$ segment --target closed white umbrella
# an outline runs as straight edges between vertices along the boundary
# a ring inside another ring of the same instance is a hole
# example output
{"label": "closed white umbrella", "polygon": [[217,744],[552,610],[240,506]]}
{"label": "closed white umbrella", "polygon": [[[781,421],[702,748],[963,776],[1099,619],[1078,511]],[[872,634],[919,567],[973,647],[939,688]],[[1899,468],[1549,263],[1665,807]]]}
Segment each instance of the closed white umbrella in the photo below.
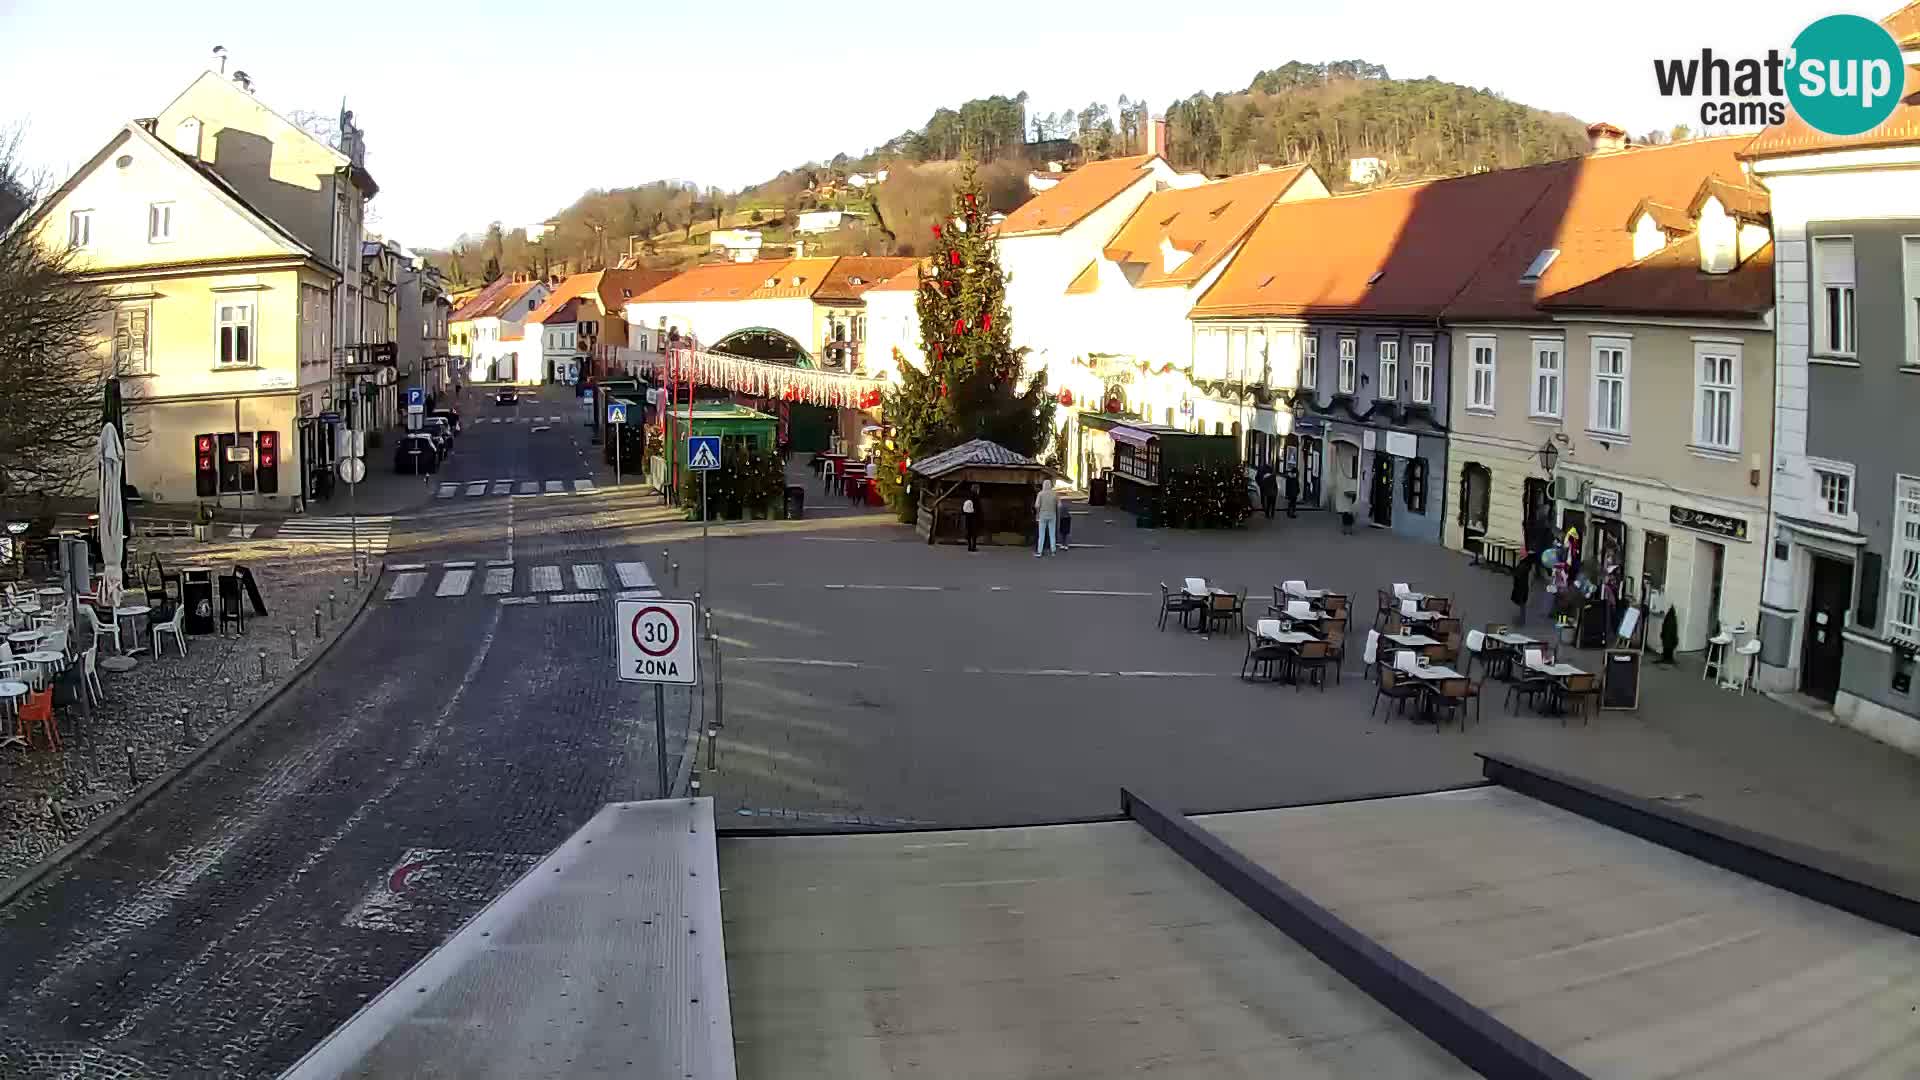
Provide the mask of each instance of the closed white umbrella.
{"label": "closed white umbrella", "polygon": [[103,425],[99,438],[99,481],[98,514],[99,538],[104,566],[98,600],[109,610],[117,608],[123,591],[122,567],[126,535],[122,487],[124,480],[124,447],[118,430],[110,423]]}

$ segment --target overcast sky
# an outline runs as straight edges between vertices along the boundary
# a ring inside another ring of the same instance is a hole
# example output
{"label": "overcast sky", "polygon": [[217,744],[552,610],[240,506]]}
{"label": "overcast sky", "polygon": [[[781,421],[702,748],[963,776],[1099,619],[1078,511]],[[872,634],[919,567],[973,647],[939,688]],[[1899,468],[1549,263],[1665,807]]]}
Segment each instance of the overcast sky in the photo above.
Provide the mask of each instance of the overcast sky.
{"label": "overcast sky", "polygon": [[1751,54],[1786,45],[1812,19],[1844,9],[1879,19],[1898,4],[1853,10],[1768,0],[1614,0],[1602,5],[1491,1],[1451,4],[1431,0],[1045,3],[975,0],[970,5],[878,2],[839,9],[790,3],[525,5],[481,0],[454,5],[341,0],[329,6],[134,0],[0,0],[0,128],[24,124],[28,161],[64,179],[128,119],[158,113],[225,45],[233,68],[248,71],[262,100],[280,111],[336,112],[343,96],[367,135],[378,228],[400,243],[437,247],[494,219],[518,225],[550,217],[586,189],[678,177],[735,189],[807,160],[866,149],[924,121],[935,108],[994,93],[1029,92],[1034,113],[1144,96],[1157,113],[1176,97],[1243,88],[1256,71],[1292,60],[1368,59],[1398,77],[1431,76],[1494,90],[1516,101],[1640,131],[1695,120],[1696,107],[1658,97],[1650,65],[1654,55]]}

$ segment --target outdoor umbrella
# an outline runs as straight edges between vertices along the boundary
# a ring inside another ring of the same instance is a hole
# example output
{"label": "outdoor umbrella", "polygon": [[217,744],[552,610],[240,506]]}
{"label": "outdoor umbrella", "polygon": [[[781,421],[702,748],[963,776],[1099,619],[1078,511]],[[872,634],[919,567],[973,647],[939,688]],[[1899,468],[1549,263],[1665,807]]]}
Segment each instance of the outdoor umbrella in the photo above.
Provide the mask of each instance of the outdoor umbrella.
{"label": "outdoor umbrella", "polygon": [[118,607],[123,585],[122,572],[126,534],[126,522],[122,487],[124,480],[124,449],[119,430],[111,423],[103,423],[99,438],[98,528],[103,568],[98,597],[100,603],[110,610]]}

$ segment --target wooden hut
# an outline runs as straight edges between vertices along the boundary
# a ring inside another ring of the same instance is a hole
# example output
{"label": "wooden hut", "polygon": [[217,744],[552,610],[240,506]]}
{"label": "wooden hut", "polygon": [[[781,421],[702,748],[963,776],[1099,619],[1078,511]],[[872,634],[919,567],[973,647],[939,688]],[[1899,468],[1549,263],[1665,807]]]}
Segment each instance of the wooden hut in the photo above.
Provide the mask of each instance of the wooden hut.
{"label": "wooden hut", "polygon": [[1054,481],[1056,470],[990,441],[978,439],[911,463],[918,499],[915,529],[930,544],[937,542],[964,543],[967,535],[961,506],[972,490],[982,517],[979,539],[981,543],[1020,544],[1031,542],[1035,525],[1034,500],[1041,484]]}

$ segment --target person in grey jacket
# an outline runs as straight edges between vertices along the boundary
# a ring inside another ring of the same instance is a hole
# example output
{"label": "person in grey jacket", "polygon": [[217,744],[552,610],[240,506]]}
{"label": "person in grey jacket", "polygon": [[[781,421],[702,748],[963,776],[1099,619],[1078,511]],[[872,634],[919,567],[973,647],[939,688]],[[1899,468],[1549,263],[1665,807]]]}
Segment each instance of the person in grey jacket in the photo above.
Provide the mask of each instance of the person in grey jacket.
{"label": "person in grey jacket", "polygon": [[1034,505],[1038,529],[1035,557],[1041,557],[1050,543],[1056,555],[1059,549],[1058,540],[1058,520],[1060,509],[1058,495],[1051,479],[1042,479],[1035,500]]}

